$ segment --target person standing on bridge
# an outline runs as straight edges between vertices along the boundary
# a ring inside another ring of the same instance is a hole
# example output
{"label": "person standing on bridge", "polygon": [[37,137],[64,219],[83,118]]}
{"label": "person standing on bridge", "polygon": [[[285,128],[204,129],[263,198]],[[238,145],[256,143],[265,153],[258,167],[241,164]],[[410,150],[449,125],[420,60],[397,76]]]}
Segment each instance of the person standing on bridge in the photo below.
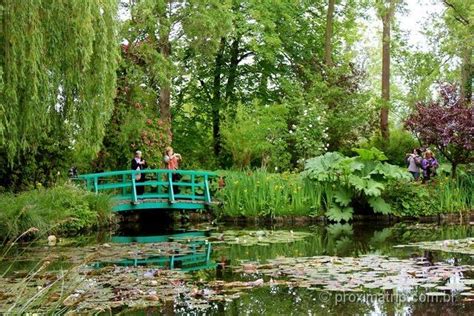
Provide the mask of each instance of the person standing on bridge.
{"label": "person standing on bridge", "polygon": [[[182,159],[181,155],[177,153],[173,153],[175,152],[171,146],[167,147],[165,153],[164,162],[166,163],[167,169],[172,170],[178,170],[179,168],[179,163]],[[177,182],[181,179],[181,175],[177,173],[173,173],[172,176],[172,180],[173,182]],[[173,190],[174,194],[175,194],[179,193],[179,189],[177,186],[173,186]]]}
{"label": "person standing on bridge", "polygon": [[[146,168],[147,168],[147,164],[145,160],[143,159],[142,158],[142,152],[138,150],[135,152],[135,156],[133,160],[132,158],[131,165],[131,169],[134,170],[142,170]],[[145,174],[143,173],[136,173],[135,178],[136,182],[145,182]],[[137,195],[142,195],[144,192],[144,186],[137,186],[136,189]]]}

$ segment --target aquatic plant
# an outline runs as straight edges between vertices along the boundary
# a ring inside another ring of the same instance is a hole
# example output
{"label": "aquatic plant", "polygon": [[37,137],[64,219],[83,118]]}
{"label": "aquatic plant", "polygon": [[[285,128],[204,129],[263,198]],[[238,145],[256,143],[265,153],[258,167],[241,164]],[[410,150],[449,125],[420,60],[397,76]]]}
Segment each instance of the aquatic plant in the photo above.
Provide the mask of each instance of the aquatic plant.
{"label": "aquatic plant", "polygon": [[275,231],[271,230],[227,230],[223,233],[216,232],[211,234],[210,240],[215,244],[225,243],[227,245],[232,245],[253,246],[257,245],[262,246],[269,246],[270,244],[287,243],[291,243],[296,241],[300,241],[312,234],[307,232],[280,230]]}
{"label": "aquatic plant", "polygon": [[471,238],[455,239],[429,241],[415,242],[403,245],[396,245],[393,247],[400,248],[419,248],[424,250],[435,251],[439,251],[451,253],[457,253],[461,254],[474,255],[474,238],[470,237]]}
{"label": "aquatic plant", "polygon": [[[250,275],[255,274],[268,276],[280,283],[293,287],[307,288],[313,290],[335,292],[359,292],[363,290],[390,290],[401,291],[422,288],[428,289],[426,295],[433,293],[433,289],[440,291],[442,295],[450,295],[442,291],[469,291],[474,283],[472,279],[461,279],[456,283],[450,283],[450,277],[468,271],[473,271],[472,266],[454,266],[444,262],[438,262],[431,264],[423,257],[418,258],[402,259],[373,254],[369,254],[356,257],[346,257],[324,256],[304,257],[294,258],[282,257],[270,260],[263,264],[256,262],[252,263],[246,262],[235,268],[234,272]],[[252,264],[252,269],[248,268]]]}
{"label": "aquatic plant", "polygon": [[320,215],[321,208],[322,188],[318,185],[304,179],[297,174],[287,173],[270,173],[263,170],[255,170],[257,171],[237,172],[219,172],[225,179],[225,186],[217,191],[217,198],[223,203],[221,207],[215,210],[219,216],[240,217],[252,217],[265,216],[269,217],[282,216],[313,216]]}

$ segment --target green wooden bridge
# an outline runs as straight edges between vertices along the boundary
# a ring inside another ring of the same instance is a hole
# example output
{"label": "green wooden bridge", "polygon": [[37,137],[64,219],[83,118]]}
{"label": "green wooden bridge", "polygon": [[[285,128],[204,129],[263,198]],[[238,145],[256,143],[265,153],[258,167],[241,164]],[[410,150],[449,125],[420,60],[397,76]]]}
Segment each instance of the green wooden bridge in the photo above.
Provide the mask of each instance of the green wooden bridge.
{"label": "green wooden bridge", "polygon": [[[113,211],[119,212],[126,211],[152,209],[185,210],[193,210],[206,208],[215,202],[211,199],[210,180],[217,176],[215,173],[206,171],[182,170],[154,169],[146,169],[142,170],[130,170],[114,171],[80,175],[76,178],[85,182],[87,188],[96,193],[107,193],[113,195],[114,200]],[[173,182],[172,177],[174,173],[180,175],[180,180]],[[145,181],[140,181],[136,180],[140,173],[145,176]],[[143,187],[144,194],[137,194],[138,187]]]}

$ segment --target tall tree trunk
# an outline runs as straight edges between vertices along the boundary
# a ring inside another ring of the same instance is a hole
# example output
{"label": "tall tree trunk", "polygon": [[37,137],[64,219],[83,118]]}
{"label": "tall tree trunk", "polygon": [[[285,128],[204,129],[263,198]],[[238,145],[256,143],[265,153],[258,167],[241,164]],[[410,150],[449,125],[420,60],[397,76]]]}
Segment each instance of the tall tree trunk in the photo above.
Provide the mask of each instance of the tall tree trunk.
{"label": "tall tree trunk", "polygon": [[239,50],[240,38],[235,38],[232,43],[230,48],[230,52],[231,56],[230,57],[229,74],[226,86],[226,91],[225,98],[227,102],[231,102],[235,100],[234,90],[237,73],[237,68],[239,61]]}
{"label": "tall tree trunk", "polygon": [[335,0],[329,0],[328,5],[326,24],[325,34],[324,57],[324,59],[326,66],[330,67],[333,65],[332,56],[332,48],[333,26],[334,13],[335,5]]}
{"label": "tall tree trunk", "polygon": [[472,99],[472,88],[474,73],[474,67],[472,61],[473,50],[472,47],[465,47],[463,50],[461,74],[461,98],[466,101],[467,105]]}
{"label": "tall tree trunk", "polygon": [[390,91],[390,55],[391,33],[391,21],[394,10],[395,0],[389,0],[389,7],[384,10],[385,11],[382,16],[383,27],[382,50],[382,106],[380,112],[380,127],[382,138],[385,140],[389,140],[389,128],[388,121],[389,113]]}
{"label": "tall tree trunk", "polygon": [[[171,114],[171,72],[168,70],[166,75],[167,77],[165,81],[160,85],[159,102],[159,108],[160,118],[163,122],[165,131],[169,138],[169,144],[172,140],[171,125],[172,121]],[[171,44],[169,40],[170,31],[169,29],[160,34],[159,42],[159,49],[160,53],[165,60],[169,61],[171,52]]]}
{"label": "tall tree trunk", "polygon": [[216,56],[214,73],[213,88],[212,111],[213,129],[214,151],[215,156],[218,157],[220,153],[221,149],[220,124],[220,118],[221,96],[221,78],[223,62],[223,58],[225,46],[226,43],[225,38],[221,38],[219,49]]}

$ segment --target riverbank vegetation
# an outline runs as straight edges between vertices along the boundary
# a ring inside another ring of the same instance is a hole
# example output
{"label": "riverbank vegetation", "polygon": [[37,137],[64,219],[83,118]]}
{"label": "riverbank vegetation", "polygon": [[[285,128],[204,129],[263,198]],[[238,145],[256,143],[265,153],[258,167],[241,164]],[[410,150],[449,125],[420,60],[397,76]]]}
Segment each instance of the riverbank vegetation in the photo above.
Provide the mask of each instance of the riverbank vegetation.
{"label": "riverbank vegetation", "polygon": [[225,177],[225,186],[219,190],[217,196],[223,203],[214,211],[218,217],[230,219],[263,217],[269,219],[276,217],[323,216],[334,222],[350,221],[355,214],[369,215],[373,213],[398,217],[419,217],[453,213],[462,215],[474,210],[474,176],[470,170],[461,170],[457,176],[453,178],[447,173],[439,175],[435,180],[428,184],[413,181],[410,175],[403,168],[383,162],[386,158],[379,150],[358,150],[359,155],[354,157],[345,157],[337,153],[331,153],[309,160],[305,171],[301,174],[289,173],[271,173],[261,170],[242,172],[220,172],[221,176]]}
{"label": "riverbank vegetation", "polygon": [[0,235],[0,239],[14,239],[21,236],[27,239],[38,235],[45,236],[49,234],[72,235],[92,229],[109,225],[113,221],[109,196],[97,195],[70,184],[65,184],[47,188],[40,188],[18,194],[6,193],[0,194]]}
{"label": "riverbank vegetation", "polygon": [[[436,12],[424,19],[423,49],[410,44],[401,22],[408,7],[407,1],[275,1],[271,0],[173,1],[138,1],[94,0],[53,2],[33,0],[29,2],[7,1],[0,6],[0,110],[0,191],[9,193],[2,196],[2,216],[13,221],[3,230],[18,233],[33,226],[43,229],[53,220],[61,221],[75,213],[81,214],[68,230],[79,230],[95,225],[96,216],[107,216],[101,199],[57,184],[65,181],[72,166],[80,173],[128,169],[135,150],[141,150],[150,168],[163,168],[164,149],[171,144],[183,157],[180,169],[224,170],[226,185],[218,194],[224,205],[217,214],[235,217],[324,216],[333,221],[348,221],[359,212],[412,216],[472,210],[472,170],[474,146],[473,66],[472,55],[472,6],[461,0],[441,1]],[[441,164],[451,166],[450,180],[441,173],[428,185],[409,182],[404,158],[414,147],[432,150]],[[35,213],[28,211],[31,204],[41,209]]]}
{"label": "riverbank vegetation", "polygon": [[289,173],[271,173],[261,170],[249,171],[245,172],[236,172],[229,171],[220,173],[225,179],[225,187],[219,190],[216,197],[222,201],[222,205],[214,209],[217,216],[238,217],[246,217],[253,218],[262,217],[271,218],[277,216],[314,216],[321,215],[322,191],[321,186],[304,179],[297,174]]}

